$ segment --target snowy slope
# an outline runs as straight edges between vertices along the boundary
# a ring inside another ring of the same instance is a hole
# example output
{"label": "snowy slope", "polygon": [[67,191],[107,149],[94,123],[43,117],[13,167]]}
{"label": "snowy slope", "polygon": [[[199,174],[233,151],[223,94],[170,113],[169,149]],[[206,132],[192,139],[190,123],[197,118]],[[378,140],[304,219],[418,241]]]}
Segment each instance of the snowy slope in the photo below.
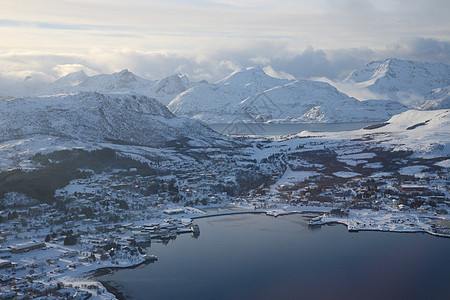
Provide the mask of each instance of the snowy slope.
{"label": "snowy slope", "polygon": [[299,80],[282,86],[278,86],[252,96],[241,102],[237,108],[237,111],[245,111],[257,121],[300,122],[358,122],[387,120],[393,115],[402,112],[407,109],[397,102],[377,100],[359,101],[346,95],[327,83],[307,80]]}
{"label": "snowy slope", "polygon": [[186,76],[179,74],[175,74],[164,78],[155,82],[150,80],[144,79],[125,69],[120,72],[109,74],[103,74],[90,77],[82,70],[77,72],[70,73],[62,77],[51,83],[34,82],[33,80],[26,81],[9,85],[8,88],[0,91],[0,98],[7,99],[17,97],[27,97],[49,95],[67,93],[87,92],[112,93],[136,93],[144,95],[150,98],[154,98],[166,105],[171,101],[179,94],[198,84],[190,82]]}
{"label": "snowy slope", "polygon": [[391,58],[372,62],[361,68],[354,70],[346,80],[348,82],[355,82],[362,86],[366,87],[373,92],[378,94],[386,99],[397,100],[405,102],[414,102],[420,100],[434,89],[450,85],[450,66],[439,63],[431,63],[403,60]]}
{"label": "snowy slope", "polygon": [[[331,149],[340,155],[339,160],[352,168],[363,163],[367,163],[367,159],[375,157],[375,153],[382,149],[388,152],[378,157],[381,163],[385,158],[395,151],[412,151],[412,157],[419,159],[432,159],[429,163],[434,164],[433,160],[440,161],[443,166],[448,165],[450,154],[450,110],[441,110],[426,111],[410,110],[394,116],[388,121],[372,129],[363,129],[351,131],[331,132],[320,132],[322,133],[304,131],[294,135],[274,139],[273,144],[268,149],[258,150],[258,159],[266,158],[275,153],[282,147],[288,151],[298,152],[300,148],[307,152],[312,151],[322,151],[326,149]],[[377,162],[376,164],[368,164],[367,167],[380,168],[384,165]],[[364,172],[360,168],[358,172]]]}
{"label": "snowy slope", "polygon": [[125,69],[117,73],[96,75],[91,77],[87,76],[85,72],[81,71],[70,73],[62,77],[51,83],[39,82],[32,79],[21,82],[14,82],[7,87],[0,90],[0,98],[4,99],[18,97],[30,97],[48,95],[67,93],[86,92],[113,93],[128,93],[132,92],[145,95],[149,95],[150,88],[154,85],[153,81],[141,78]]}
{"label": "snowy slope", "polygon": [[90,77],[82,70],[76,72],[70,73],[56,80],[52,85],[52,89],[56,90],[79,85],[82,82],[88,79]]}
{"label": "snowy slope", "polygon": [[374,130],[370,130],[370,133],[380,134],[375,138],[384,141],[382,133],[387,134],[385,143],[396,145],[397,149],[407,150],[411,150],[422,153],[450,156],[450,110],[445,110],[423,111],[410,110],[398,115],[394,116],[388,121],[389,125]]}
{"label": "snowy slope", "polygon": [[163,104],[167,105],[179,94],[185,91],[196,84],[191,83],[187,77],[181,74],[175,74],[164,78],[156,82],[150,89],[148,95],[151,97],[156,99]]}
{"label": "snowy slope", "polygon": [[251,68],[241,71],[235,72],[223,79],[213,84],[201,83],[197,86],[193,87],[178,95],[174,100],[169,103],[168,108],[177,115],[196,118],[210,123],[219,122],[228,122],[235,118],[235,107],[242,101],[248,97],[257,93],[276,86],[288,83],[288,80],[280,79],[269,76],[260,68]]}
{"label": "snowy slope", "polygon": [[349,140],[358,141],[358,140],[385,146],[394,150],[411,150],[416,152],[416,155],[432,157],[446,157],[450,156],[450,109],[438,110],[426,111],[410,110],[394,116],[381,127],[373,129],[362,129],[360,130],[325,134],[323,138],[338,140]]}
{"label": "snowy slope", "polygon": [[446,86],[448,87],[438,88],[433,90],[430,94],[426,96],[426,100],[418,103],[417,105],[417,109],[424,110],[445,109],[449,109],[450,107],[450,86]]}
{"label": "snowy slope", "polygon": [[51,83],[42,82],[35,80],[31,78],[20,82],[10,80],[5,82],[2,82],[2,86],[0,86],[0,100],[7,99],[11,99],[17,97],[24,97],[38,95],[48,94],[48,92],[51,88]]}
{"label": "snowy slope", "polygon": [[93,76],[88,78],[83,81],[78,85],[69,90],[69,92],[82,91],[93,91],[101,93],[134,92],[143,94],[147,94],[147,92],[155,82],[141,78],[126,69],[119,72],[111,74],[104,74]]}
{"label": "snowy slope", "polygon": [[164,106],[157,101],[141,95],[131,94],[119,94],[107,95],[94,92],[84,92],[70,95],[27,98],[18,98],[7,101],[0,101],[0,141],[4,141],[24,138],[35,135],[48,135],[96,142],[113,141],[119,143],[152,146],[164,146],[166,142],[178,139],[190,139],[196,141],[192,143],[206,145],[219,144],[223,141],[223,137],[198,121],[176,117]]}

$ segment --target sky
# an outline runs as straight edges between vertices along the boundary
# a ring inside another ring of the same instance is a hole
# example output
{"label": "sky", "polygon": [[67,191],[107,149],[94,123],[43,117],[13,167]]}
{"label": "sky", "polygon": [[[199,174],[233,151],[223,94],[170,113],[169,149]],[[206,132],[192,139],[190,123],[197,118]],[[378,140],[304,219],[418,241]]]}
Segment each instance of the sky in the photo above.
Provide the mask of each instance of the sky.
{"label": "sky", "polygon": [[70,72],[85,70],[88,75],[116,72],[126,68],[140,76],[154,80],[177,73],[187,74],[190,79],[216,81],[234,71],[251,66],[262,66],[272,75],[287,78],[305,78],[326,77],[333,80],[343,78],[356,68],[370,61],[390,57],[450,64],[450,0],[257,0],[193,0],[189,1],[173,0],[0,0],[0,80],[23,80],[27,75],[36,80],[52,81]]}

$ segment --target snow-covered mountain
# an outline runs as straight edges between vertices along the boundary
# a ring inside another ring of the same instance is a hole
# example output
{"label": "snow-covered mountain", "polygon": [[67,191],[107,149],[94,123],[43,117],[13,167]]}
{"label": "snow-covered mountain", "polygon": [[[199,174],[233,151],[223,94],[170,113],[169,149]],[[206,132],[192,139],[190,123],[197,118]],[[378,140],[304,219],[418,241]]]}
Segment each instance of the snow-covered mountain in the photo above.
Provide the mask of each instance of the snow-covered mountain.
{"label": "snow-covered mountain", "polygon": [[168,142],[179,139],[190,141],[192,145],[202,144],[204,145],[219,144],[226,139],[198,121],[174,116],[167,108],[154,99],[135,94],[115,94],[107,95],[94,92],[82,92],[76,94],[57,96],[26,98],[18,98],[7,101],[0,101],[0,141],[4,141],[25,138],[35,135],[42,135],[62,137],[84,141],[99,142],[112,142],[128,144],[151,146],[164,146]]}
{"label": "snow-covered mountain", "polygon": [[63,89],[69,87],[73,87],[78,85],[89,78],[89,76],[82,70],[76,72],[70,73],[56,80],[52,85],[52,89]]}
{"label": "snow-covered mountain", "polygon": [[126,69],[119,72],[111,74],[103,74],[94,76],[87,78],[76,86],[69,90],[69,92],[80,91],[93,91],[101,93],[133,92],[142,94],[146,95],[148,90],[154,85],[154,82],[140,77],[134,74]]}
{"label": "snow-covered mountain", "polygon": [[306,80],[290,81],[271,77],[258,67],[234,73],[222,80],[214,84],[202,84],[183,92],[172,101],[168,106],[171,111],[178,115],[199,119],[208,123],[223,123],[236,121],[271,122],[355,122],[388,120],[392,115],[405,111],[406,107],[396,102],[375,100],[361,102],[342,93],[328,83]]}
{"label": "snow-covered mountain", "polygon": [[302,122],[325,122],[329,123],[342,122],[358,122],[388,120],[391,116],[407,110],[404,106],[397,102],[376,100],[360,101],[345,94],[340,92],[328,83],[308,80],[300,80],[284,85],[275,87],[247,98],[239,104],[236,111],[244,111],[253,117],[255,121]]}
{"label": "snow-covered mountain", "polygon": [[446,86],[448,87],[438,88],[433,90],[430,94],[426,96],[426,100],[418,103],[416,107],[421,110],[447,109],[449,109],[450,107],[450,86]]}
{"label": "snow-covered mountain", "polygon": [[185,91],[196,84],[191,83],[187,77],[181,74],[175,74],[164,78],[156,82],[151,88],[149,92],[149,96],[156,99],[163,104],[167,105],[179,94]]}
{"label": "snow-covered mountain", "polygon": [[0,99],[9,99],[17,97],[31,97],[57,94],[82,92],[117,93],[138,93],[157,100],[166,105],[178,95],[190,88],[199,84],[196,82],[190,82],[186,75],[179,74],[175,74],[156,81],[148,80],[140,77],[125,69],[119,72],[111,74],[102,74],[89,77],[83,70],[67,74],[51,83],[37,82],[30,80],[22,82],[15,82],[0,90]]}
{"label": "snow-covered mountain", "polygon": [[353,82],[365,87],[385,99],[401,101],[409,104],[421,100],[434,89],[449,86],[450,84],[450,66],[440,63],[432,63],[402,60],[392,58],[371,62],[361,68],[354,70],[346,80],[346,82]]}
{"label": "snow-covered mountain", "polygon": [[195,118],[207,122],[213,123],[228,122],[235,118],[235,109],[237,105],[248,97],[255,94],[276,86],[283,85],[289,82],[288,80],[280,79],[269,76],[262,69],[258,67],[235,72],[223,79],[215,83],[210,84],[203,82],[196,86],[185,91],[177,96],[174,100],[169,103],[168,108],[177,115]]}
{"label": "snow-covered mountain", "polygon": [[0,98],[28,97],[32,97],[65,93],[88,92],[111,93],[137,93],[145,95],[149,94],[150,88],[154,85],[153,81],[142,78],[125,69],[119,72],[111,74],[103,74],[90,77],[82,70],[68,74],[50,83],[36,81],[32,79],[21,82],[13,82],[7,87],[0,90]]}
{"label": "snow-covered mountain", "polygon": [[369,89],[386,101],[377,100],[359,101],[340,92],[330,85],[326,83],[303,80],[290,80],[275,78],[268,75],[260,68],[250,68],[233,73],[216,83],[200,82],[190,82],[187,77],[179,74],[166,77],[156,82],[142,78],[126,70],[111,74],[103,74],[89,77],[82,71],[71,73],[51,83],[38,83],[32,79],[10,86],[0,91],[0,99],[84,92],[97,92],[105,94],[118,94],[136,93],[158,100],[178,116],[194,118],[209,123],[227,123],[235,121],[278,122],[351,122],[388,120],[392,115],[405,111],[405,107],[399,103],[423,110],[449,108],[450,66],[434,63],[426,63],[393,59],[374,61],[352,72],[346,81]]}

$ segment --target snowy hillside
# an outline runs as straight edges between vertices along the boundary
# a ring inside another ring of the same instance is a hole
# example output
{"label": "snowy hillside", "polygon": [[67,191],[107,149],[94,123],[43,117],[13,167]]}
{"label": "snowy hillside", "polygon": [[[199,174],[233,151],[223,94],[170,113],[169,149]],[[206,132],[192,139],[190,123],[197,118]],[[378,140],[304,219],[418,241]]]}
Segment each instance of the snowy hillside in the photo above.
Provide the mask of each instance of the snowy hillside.
{"label": "snowy hillside", "polygon": [[143,94],[147,94],[146,93],[154,83],[153,81],[147,80],[140,77],[125,69],[119,72],[111,74],[103,74],[90,77],[86,79],[72,89],[68,90],[69,92],[78,91],[93,91],[101,93],[122,92],[134,92]]}
{"label": "snowy hillside", "polygon": [[417,109],[424,110],[445,109],[449,109],[450,107],[450,86],[434,89],[431,93],[426,96],[426,100],[418,103],[417,105]]}
{"label": "snowy hillside", "polygon": [[386,126],[372,130],[365,130],[368,137],[385,144],[392,145],[398,150],[410,150],[427,155],[446,156],[450,156],[450,110],[418,111],[412,109],[401,114],[394,116],[388,121]]}
{"label": "snowy hillside", "polygon": [[61,89],[63,89],[69,87],[73,87],[78,85],[89,78],[89,77],[83,70],[75,72],[71,73],[70,73],[56,80],[52,85],[52,89],[56,90]]}
{"label": "snowy hillside", "polygon": [[129,144],[152,146],[163,146],[168,142],[178,139],[193,140],[191,143],[207,145],[220,143],[223,137],[198,121],[176,117],[164,106],[157,101],[141,95],[131,94],[120,94],[108,95],[92,92],[83,92],[77,94],[58,96],[27,98],[18,98],[7,101],[0,101],[0,140],[4,141],[28,137],[35,135],[45,135],[63,137],[86,141],[102,142],[106,141]]}
{"label": "snowy hillside", "polygon": [[180,74],[175,74],[164,78],[158,81],[153,85],[148,93],[149,96],[156,99],[164,105],[168,105],[177,95],[185,91],[195,84],[191,83],[187,77]]}
{"label": "snowy hillside", "polygon": [[444,87],[450,85],[450,66],[439,63],[429,63],[395,59],[390,58],[378,61],[374,61],[352,72],[346,80],[348,82],[353,82],[365,87],[385,99],[398,100],[404,103],[411,103],[420,100],[434,89]]}
{"label": "snowy hillside", "polygon": [[307,80],[300,80],[281,86],[275,87],[250,97],[241,102],[237,108],[237,111],[244,111],[253,116],[256,121],[287,122],[359,122],[387,120],[393,115],[407,110],[404,106],[396,102],[375,100],[365,101],[359,101],[346,95],[327,83]]}
{"label": "snowy hillside", "polygon": [[245,99],[250,96],[270,88],[288,83],[288,80],[280,79],[269,76],[260,68],[251,68],[246,70],[235,72],[223,79],[213,84],[201,83],[197,86],[191,88],[177,96],[173,101],[169,103],[168,108],[177,115],[196,118],[206,122],[213,123],[228,122],[235,118],[235,109],[238,104]]}
{"label": "snowy hillside", "polygon": [[[373,127],[359,130],[335,133],[327,133],[323,137],[335,140],[342,140],[363,141],[379,145],[383,145],[394,150],[413,150],[418,156],[439,157],[448,157],[450,154],[450,109],[438,110],[426,111],[410,110],[394,116],[388,121]],[[309,135],[305,131],[303,135]]]}

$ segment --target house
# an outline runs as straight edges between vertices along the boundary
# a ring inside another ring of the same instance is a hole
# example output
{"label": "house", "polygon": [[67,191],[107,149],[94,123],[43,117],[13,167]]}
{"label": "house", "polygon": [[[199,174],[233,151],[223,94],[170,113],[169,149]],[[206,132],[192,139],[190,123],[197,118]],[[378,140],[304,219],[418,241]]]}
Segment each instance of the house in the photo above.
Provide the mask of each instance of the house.
{"label": "house", "polygon": [[175,208],[177,209],[167,209],[163,210],[163,214],[164,213],[169,215],[178,214],[184,213],[184,209],[180,208]]}
{"label": "house", "polygon": [[7,258],[11,257],[11,249],[0,249],[0,258]]}
{"label": "house", "polygon": [[400,190],[405,192],[420,191],[425,191],[426,188],[424,186],[408,184],[403,184],[405,185],[400,185]]}
{"label": "house", "polygon": [[0,269],[2,269],[10,267],[13,264],[10,261],[2,259],[0,259]]}
{"label": "house", "polygon": [[22,253],[30,251],[35,249],[44,248],[46,247],[46,244],[42,242],[43,243],[35,242],[29,242],[31,243],[18,244],[11,249],[12,253]]}

